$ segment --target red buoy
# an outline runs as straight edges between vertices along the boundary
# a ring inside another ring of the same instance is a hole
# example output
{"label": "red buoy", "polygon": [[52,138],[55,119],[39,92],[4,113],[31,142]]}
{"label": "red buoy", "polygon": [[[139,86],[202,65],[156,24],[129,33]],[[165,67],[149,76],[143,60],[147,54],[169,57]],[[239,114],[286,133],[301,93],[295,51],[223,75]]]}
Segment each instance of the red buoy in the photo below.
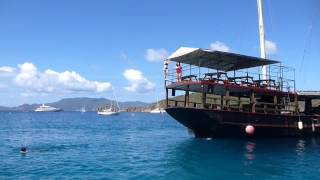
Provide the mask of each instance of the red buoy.
{"label": "red buoy", "polygon": [[247,125],[245,129],[245,132],[249,135],[253,135],[255,130],[254,126],[250,125]]}

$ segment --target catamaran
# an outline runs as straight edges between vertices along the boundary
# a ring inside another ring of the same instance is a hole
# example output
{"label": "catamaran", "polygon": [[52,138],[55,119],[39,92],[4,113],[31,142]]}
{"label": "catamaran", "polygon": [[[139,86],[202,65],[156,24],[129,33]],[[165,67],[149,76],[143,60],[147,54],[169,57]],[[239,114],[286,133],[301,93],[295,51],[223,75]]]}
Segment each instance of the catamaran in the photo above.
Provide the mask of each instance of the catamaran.
{"label": "catamaran", "polygon": [[[320,106],[316,107],[313,100],[320,99],[320,91],[314,91],[303,92],[296,89],[295,76],[295,72],[293,68],[283,66],[280,61],[266,59],[264,43],[265,43],[262,13],[261,0],[258,0],[259,27],[260,37],[261,57],[255,57],[233,53],[197,48],[192,48],[182,47],[169,56],[168,60],[182,65],[184,70],[181,79],[174,69],[169,69],[169,79],[165,80],[166,98],[166,112],[183,125],[193,132],[196,137],[205,138],[209,137],[218,138],[294,137],[312,137],[320,135]],[[172,98],[177,95],[180,95],[184,98]]]}

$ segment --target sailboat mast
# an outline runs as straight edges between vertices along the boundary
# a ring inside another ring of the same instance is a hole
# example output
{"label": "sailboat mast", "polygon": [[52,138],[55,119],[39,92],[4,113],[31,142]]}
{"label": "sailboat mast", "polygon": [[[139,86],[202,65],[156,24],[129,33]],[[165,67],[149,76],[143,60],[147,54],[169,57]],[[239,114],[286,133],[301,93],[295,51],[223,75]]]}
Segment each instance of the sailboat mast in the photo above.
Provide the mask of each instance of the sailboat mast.
{"label": "sailboat mast", "polygon": [[113,96],[117,106],[118,110],[119,111],[120,111],[120,107],[116,96],[113,89],[112,90]]}
{"label": "sailboat mast", "polygon": [[[259,23],[259,27],[260,43],[260,49],[261,57],[262,59],[266,59],[265,44],[264,26],[263,18],[262,5],[262,0],[257,0],[258,9]],[[267,68],[264,64],[264,66],[262,66],[262,79],[267,79]]]}
{"label": "sailboat mast", "polygon": [[157,108],[161,109],[160,108],[158,96],[157,95]]}

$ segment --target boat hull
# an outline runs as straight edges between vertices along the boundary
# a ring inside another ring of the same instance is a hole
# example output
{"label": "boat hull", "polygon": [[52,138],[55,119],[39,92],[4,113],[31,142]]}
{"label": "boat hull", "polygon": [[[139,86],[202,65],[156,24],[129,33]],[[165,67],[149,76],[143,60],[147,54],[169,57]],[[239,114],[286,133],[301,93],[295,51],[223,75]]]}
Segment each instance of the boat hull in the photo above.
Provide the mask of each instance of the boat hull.
{"label": "boat hull", "polygon": [[152,114],[157,114],[161,113],[161,114],[165,112],[165,111],[161,109],[162,110],[158,109],[155,109],[149,112]]}
{"label": "boat hull", "polygon": [[106,115],[104,116],[113,115],[117,115],[120,113],[118,112],[97,112],[98,115]]}
{"label": "boat hull", "polygon": [[[252,113],[246,112],[203,109],[179,107],[171,107],[166,109],[166,112],[183,125],[192,130],[196,137],[204,138],[208,137],[219,138],[245,138],[268,137],[298,137],[319,136],[320,132],[319,116],[294,115],[274,114]],[[245,130],[249,125],[254,127],[254,131],[251,135]],[[302,128],[299,129],[299,121],[302,122]]]}
{"label": "boat hull", "polygon": [[61,109],[56,109],[52,110],[35,110],[35,112],[60,112],[63,110]]}

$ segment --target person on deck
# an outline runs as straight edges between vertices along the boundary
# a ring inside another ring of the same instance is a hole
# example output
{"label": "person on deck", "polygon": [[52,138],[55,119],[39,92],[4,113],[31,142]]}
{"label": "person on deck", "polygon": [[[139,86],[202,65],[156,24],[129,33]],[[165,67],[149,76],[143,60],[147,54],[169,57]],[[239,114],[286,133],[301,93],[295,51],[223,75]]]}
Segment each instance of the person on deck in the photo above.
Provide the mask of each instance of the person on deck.
{"label": "person on deck", "polygon": [[182,73],[182,68],[179,62],[178,64],[177,62],[176,67],[177,77],[177,81],[180,82],[181,81]]}
{"label": "person on deck", "polygon": [[168,63],[169,63],[168,59],[165,59],[164,62],[164,70],[165,80],[168,80]]}

